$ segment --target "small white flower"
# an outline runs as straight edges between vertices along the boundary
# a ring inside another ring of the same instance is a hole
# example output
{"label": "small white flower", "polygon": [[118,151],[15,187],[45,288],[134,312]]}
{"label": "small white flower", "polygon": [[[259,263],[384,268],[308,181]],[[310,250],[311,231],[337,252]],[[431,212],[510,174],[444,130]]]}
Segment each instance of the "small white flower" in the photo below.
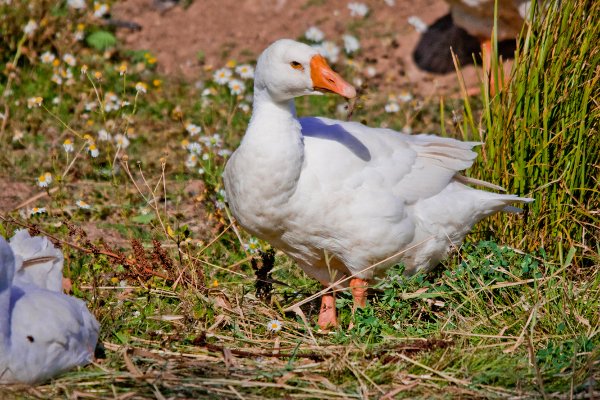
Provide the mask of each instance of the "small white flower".
{"label": "small white flower", "polygon": [[346,34],[347,35],[343,35],[344,48],[345,48],[346,53],[350,54],[355,52],[359,50],[360,48],[360,43],[358,39],[352,35]]}
{"label": "small white flower", "polygon": [[217,153],[219,156],[223,157],[227,157],[231,155],[232,153],[232,151],[228,149],[220,149]]}
{"label": "small white flower", "polygon": [[194,136],[198,134],[202,131],[201,127],[192,123],[189,123],[185,125],[185,127],[186,131],[191,135],[189,136]]}
{"label": "small white flower", "polygon": [[147,85],[143,82],[137,82],[135,86],[136,91],[143,93],[146,93],[147,91]]}
{"label": "small white flower", "polygon": [[71,139],[67,138],[63,143],[63,147],[65,151],[65,152],[69,153],[74,151],[74,147],[73,143]]}
{"label": "small white flower", "polygon": [[189,154],[185,162],[185,166],[191,169],[192,168],[196,166],[198,162],[198,158],[196,154]]}
{"label": "small white flower", "polygon": [[23,131],[19,130],[16,130],[13,135],[12,140],[14,142],[15,142],[19,141],[23,139],[24,135]]}
{"label": "small white flower", "polygon": [[366,4],[357,2],[350,2],[347,7],[350,11],[350,15],[353,16],[364,17],[368,14],[369,10],[368,6]]}
{"label": "small white flower", "polygon": [[57,96],[52,99],[52,104],[56,105],[60,104],[61,100],[61,98]]}
{"label": "small white flower", "polygon": [[29,20],[28,22],[23,29],[24,33],[30,36],[37,30],[38,26],[38,24],[33,20]]}
{"label": "small white flower", "polygon": [[78,200],[77,199],[76,204],[79,208],[87,210],[91,208],[90,204],[82,200]]}
{"label": "small white flower", "polygon": [[210,147],[221,147],[223,142],[221,136],[217,133],[216,133],[211,136],[206,136],[202,137],[199,139],[205,146]]}
{"label": "small white flower", "polygon": [[105,96],[105,100],[108,101],[113,102],[117,102],[118,100],[118,96],[113,92],[107,92]]}
{"label": "small white flower", "polygon": [[40,60],[44,63],[48,64],[53,62],[54,61],[56,57],[52,52],[47,51],[41,54],[43,55],[40,56]]}
{"label": "small white flower", "polygon": [[426,23],[420,18],[417,16],[410,16],[407,21],[409,24],[413,26],[415,30],[419,33],[423,33],[427,31],[428,27]]}
{"label": "small white flower", "polygon": [[74,33],[74,39],[77,41],[82,41],[84,39],[85,35],[83,31],[79,31],[79,30]]}
{"label": "small white flower", "polygon": [[315,42],[321,42],[324,38],[324,33],[318,28],[314,26],[312,26],[308,28],[304,34],[305,38],[309,40]]}
{"label": "small white flower", "polygon": [[118,147],[125,149],[129,146],[130,142],[128,138],[124,135],[119,133],[114,136],[114,140]]}
{"label": "small white flower", "polygon": [[245,86],[243,82],[239,80],[235,79],[231,79],[228,83],[229,88],[232,95],[238,95],[242,94],[245,88]]}
{"label": "small white flower", "polygon": [[375,67],[374,66],[370,66],[365,69],[365,75],[370,78],[374,77],[377,73],[377,71]]}
{"label": "small white flower", "polygon": [[202,149],[201,145],[197,142],[192,142],[187,145],[187,149],[190,153],[201,154],[202,150]]}
{"label": "small white flower", "polygon": [[72,54],[68,53],[66,54],[64,54],[62,58],[65,63],[72,67],[76,65],[76,59]]}
{"label": "small white flower", "polygon": [[72,8],[81,10],[86,8],[86,1],[84,0],[67,0],[67,2],[68,6]]}
{"label": "small white flower", "polygon": [[323,56],[328,60],[333,63],[337,62],[339,57],[340,49],[334,42],[330,41],[325,41],[321,44],[311,46],[314,48]]}
{"label": "small white flower", "polygon": [[107,4],[103,3],[99,3],[95,2],[94,5],[94,15],[96,18],[100,18],[107,14],[109,11],[109,7]]}
{"label": "small white flower", "polygon": [[206,88],[202,91],[201,96],[204,97],[205,97],[217,94],[215,89],[211,87],[212,88]]}
{"label": "small white flower", "polygon": [[86,103],[84,107],[86,111],[90,111],[96,108],[97,107],[97,103],[94,101]]}
{"label": "small white flower", "polygon": [[223,85],[227,84],[230,81],[232,73],[230,69],[228,68],[221,68],[214,72],[213,79],[217,84]]}
{"label": "small white flower", "polygon": [[241,78],[246,79],[252,79],[254,76],[254,69],[251,65],[245,64],[244,64],[237,66],[235,69],[236,72]]}
{"label": "small white flower", "polygon": [[388,102],[385,106],[384,108],[387,113],[395,113],[399,111],[400,109],[398,103],[394,102]]}
{"label": "small white flower", "polygon": [[39,176],[37,180],[38,182],[38,186],[43,187],[47,187],[52,183],[53,177],[52,179],[52,174],[48,172],[45,172],[45,173]]}
{"label": "small white flower", "polygon": [[44,207],[33,207],[30,212],[30,215],[42,214],[47,212],[46,208]]}
{"label": "small white flower", "polygon": [[27,99],[27,107],[30,109],[34,107],[40,107],[43,101],[43,98],[39,96],[35,97],[31,97]]}
{"label": "small white flower", "polygon": [[267,327],[268,331],[273,332],[277,332],[281,330],[282,328],[282,324],[279,320],[275,319],[273,320],[272,320],[267,323]]}
{"label": "small white flower", "polygon": [[388,6],[393,7],[395,4],[395,0],[384,0],[384,1]]}
{"label": "small white flower", "polygon": [[237,106],[245,113],[249,113],[250,109],[250,105],[246,103],[241,103]]}
{"label": "small white flower", "polygon": [[94,143],[91,143],[88,147],[88,151],[91,157],[93,158],[97,158],[99,155],[99,151],[97,147]]}
{"label": "small white flower", "polygon": [[98,140],[101,141],[109,141],[112,139],[112,135],[109,133],[104,129],[100,129],[98,132]]}
{"label": "small white flower", "polygon": [[205,172],[204,168],[199,168],[198,170],[198,174],[203,175]]}
{"label": "small white flower", "polygon": [[260,245],[259,240],[253,237],[249,239],[248,243],[245,243],[243,246],[246,251],[252,254],[257,254],[260,249]]}
{"label": "small white flower", "polygon": [[398,100],[404,103],[410,102],[413,98],[412,94],[411,93],[407,91],[403,91],[398,96]]}
{"label": "small white flower", "polygon": [[58,73],[57,75],[56,73],[52,75],[51,80],[53,82],[57,84],[57,85],[61,85],[63,82],[62,78]]}

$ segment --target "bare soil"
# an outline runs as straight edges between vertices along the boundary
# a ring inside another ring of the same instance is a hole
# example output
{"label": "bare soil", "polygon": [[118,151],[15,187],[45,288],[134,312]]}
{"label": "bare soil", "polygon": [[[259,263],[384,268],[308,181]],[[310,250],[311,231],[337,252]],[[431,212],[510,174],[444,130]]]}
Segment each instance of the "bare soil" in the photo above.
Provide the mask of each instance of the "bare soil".
{"label": "bare soil", "polygon": [[[371,83],[389,92],[406,89],[422,96],[453,93],[457,88],[456,74],[436,75],[419,70],[412,60],[412,54],[420,35],[408,21],[411,16],[418,16],[428,25],[448,12],[448,5],[442,0],[397,0],[393,6],[388,6],[383,0],[362,0],[371,9],[367,18],[352,17],[347,6],[349,0],[196,0],[186,7],[180,3],[166,10],[159,5],[165,4],[158,0],[127,0],[114,5],[113,18],[138,23],[142,28],[139,32],[121,28],[117,34],[129,49],[150,50],[157,58],[159,71],[191,80],[200,79],[202,69],[221,68],[230,58],[242,62],[255,60],[263,49],[275,40],[282,38],[300,38],[309,26],[316,26],[324,32],[326,39],[341,43],[341,34],[353,33],[360,39],[362,48],[356,59],[364,65],[373,65],[378,72]],[[464,71],[467,82],[476,82],[475,69],[471,66]]]}

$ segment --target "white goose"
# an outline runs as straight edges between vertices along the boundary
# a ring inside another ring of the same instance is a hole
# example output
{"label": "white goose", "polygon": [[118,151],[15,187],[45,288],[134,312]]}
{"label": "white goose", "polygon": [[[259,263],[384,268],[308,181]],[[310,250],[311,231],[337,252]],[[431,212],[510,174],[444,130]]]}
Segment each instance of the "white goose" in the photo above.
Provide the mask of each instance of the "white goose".
{"label": "white goose", "polygon": [[16,244],[20,253],[17,263],[20,270],[27,269],[27,265],[35,263],[35,260],[27,256],[30,249],[38,253],[36,257],[43,257],[40,265],[33,265],[28,272],[20,271],[18,280],[15,274],[15,254],[4,238],[0,237],[0,384],[11,383],[22,383],[31,384],[40,383],[72,368],[87,364],[92,360],[99,332],[99,325],[82,300],[61,293],[62,262],[51,267],[43,264],[57,261],[56,256],[51,253],[61,251],[43,247],[48,243],[46,238],[30,238],[28,234],[21,231],[10,241]]}
{"label": "white goose", "polygon": [[[330,91],[350,99],[356,95],[355,89],[329,68],[323,57],[308,45],[285,39],[274,43],[264,51],[258,60],[254,85],[254,108],[251,120],[243,140],[226,165],[224,179],[229,206],[234,216],[245,229],[291,256],[308,275],[327,285],[344,275],[356,275],[350,282],[355,306],[364,306],[367,282],[395,263],[404,262],[407,274],[430,270],[444,258],[452,244],[458,245],[476,222],[506,208],[512,202],[527,202],[531,199],[476,190],[462,184],[470,180],[457,174],[471,165],[477,154],[471,149],[478,144],[430,135],[406,135],[389,129],[371,128],[355,122],[346,122],[323,118],[295,118],[294,97]],[[337,324],[334,297],[329,294],[323,296],[318,323],[324,329]],[[389,257],[393,257],[374,270],[368,267]],[[325,253],[331,258],[328,268]]]}

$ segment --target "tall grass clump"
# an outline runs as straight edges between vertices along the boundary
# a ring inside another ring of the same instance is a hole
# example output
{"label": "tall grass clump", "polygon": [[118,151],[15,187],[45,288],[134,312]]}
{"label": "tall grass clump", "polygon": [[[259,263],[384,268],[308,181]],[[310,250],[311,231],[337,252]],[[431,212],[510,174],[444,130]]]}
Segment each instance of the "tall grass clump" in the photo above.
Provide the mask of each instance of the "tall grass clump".
{"label": "tall grass clump", "polygon": [[468,98],[465,102],[464,135],[470,139],[483,141],[482,156],[471,171],[474,177],[501,184],[508,192],[535,198],[535,202],[527,206],[524,218],[507,215],[500,215],[487,221],[488,227],[501,235],[505,240],[530,250],[542,247],[561,259],[567,246],[577,248],[577,259],[597,260],[600,232],[600,134],[598,130],[600,111],[599,81],[600,77],[600,47],[597,42],[600,35],[600,2],[584,0],[546,2],[548,8],[532,10],[532,23],[525,26],[516,51],[510,82],[502,89],[502,69],[493,64],[491,73],[495,76],[495,97],[484,84],[482,92],[483,107],[480,122],[472,115]]}

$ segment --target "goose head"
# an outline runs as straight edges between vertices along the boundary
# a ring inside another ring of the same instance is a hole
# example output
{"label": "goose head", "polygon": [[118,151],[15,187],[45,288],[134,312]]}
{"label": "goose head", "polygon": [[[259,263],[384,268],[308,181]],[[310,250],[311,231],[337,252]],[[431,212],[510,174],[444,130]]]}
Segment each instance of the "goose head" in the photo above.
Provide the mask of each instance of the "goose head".
{"label": "goose head", "polygon": [[336,93],[346,98],[352,98],[356,96],[356,89],[331,69],[321,54],[315,49],[303,43],[287,39],[281,39],[270,45],[261,55],[258,59],[255,76],[255,92],[267,91],[272,100],[279,102],[287,101],[299,96],[321,94],[326,91]]}

